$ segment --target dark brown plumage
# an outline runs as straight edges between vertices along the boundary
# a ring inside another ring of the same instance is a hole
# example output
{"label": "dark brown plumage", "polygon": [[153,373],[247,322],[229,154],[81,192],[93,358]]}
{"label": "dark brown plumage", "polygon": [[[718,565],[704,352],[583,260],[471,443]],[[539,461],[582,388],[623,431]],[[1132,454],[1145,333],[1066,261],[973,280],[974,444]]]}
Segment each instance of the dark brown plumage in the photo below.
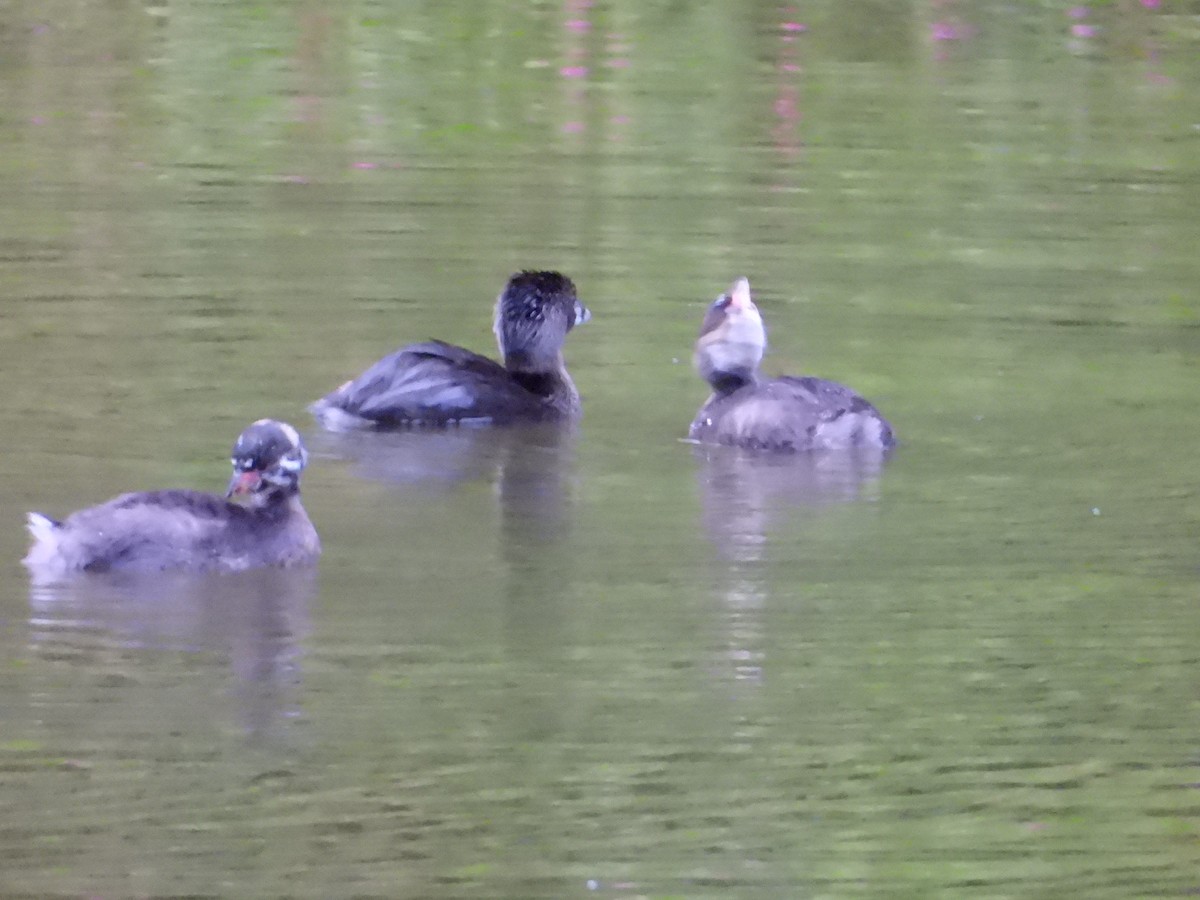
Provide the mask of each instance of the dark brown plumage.
{"label": "dark brown plumage", "polygon": [[393,428],[458,425],[498,425],[576,419],[581,411],[579,396],[562,360],[562,346],[570,329],[589,320],[589,310],[578,300],[573,282],[561,273],[525,271],[514,274],[497,300],[493,324],[503,364],[458,346],[435,340],[406,346],[384,357],[358,376],[309,407],[323,425],[334,431],[355,428]]}

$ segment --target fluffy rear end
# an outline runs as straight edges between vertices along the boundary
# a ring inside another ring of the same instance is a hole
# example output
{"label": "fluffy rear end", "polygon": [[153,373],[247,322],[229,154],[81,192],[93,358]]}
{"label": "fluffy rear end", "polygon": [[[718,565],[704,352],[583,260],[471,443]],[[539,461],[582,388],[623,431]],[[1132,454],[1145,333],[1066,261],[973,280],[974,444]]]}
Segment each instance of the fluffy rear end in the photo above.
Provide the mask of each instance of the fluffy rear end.
{"label": "fluffy rear end", "polygon": [[60,542],[62,534],[61,524],[40,513],[30,511],[27,515],[27,527],[33,538],[33,544],[23,561],[29,568],[44,569],[60,569],[64,568],[61,556]]}
{"label": "fluffy rear end", "polygon": [[356,430],[374,428],[376,423],[371,420],[347,411],[337,405],[337,392],[314,402],[308,407],[310,411],[324,427],[333,432],[347,432]]}

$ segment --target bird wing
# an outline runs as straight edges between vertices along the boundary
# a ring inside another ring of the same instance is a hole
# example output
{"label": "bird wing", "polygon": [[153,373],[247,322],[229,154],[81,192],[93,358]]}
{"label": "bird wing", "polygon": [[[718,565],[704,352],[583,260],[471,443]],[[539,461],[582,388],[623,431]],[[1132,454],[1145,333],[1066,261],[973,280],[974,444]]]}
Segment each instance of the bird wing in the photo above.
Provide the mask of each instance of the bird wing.
{"label": "bird wing", "polygon": [[316,407],[333,407],[381,424],[439,425],[454,422],[493,422],[498,408],[513,416],[536,414],[541,405],[541,400],[516,383],[504,368],[492,360],[461,347],[434,340],[404,347],[381,359],[360,375],[317,403]]}
{"label": "bird wing", "polygon": [[224,544],[230,511],[242,510],[213,495],[195,491],[169,490],[126,494],[100,505],[77,512],[68,517],[57,531],[58,551],[71,567],[93,571],[130,568],[155,569],[184,565],[205,568],[210,557],[214,558]]}

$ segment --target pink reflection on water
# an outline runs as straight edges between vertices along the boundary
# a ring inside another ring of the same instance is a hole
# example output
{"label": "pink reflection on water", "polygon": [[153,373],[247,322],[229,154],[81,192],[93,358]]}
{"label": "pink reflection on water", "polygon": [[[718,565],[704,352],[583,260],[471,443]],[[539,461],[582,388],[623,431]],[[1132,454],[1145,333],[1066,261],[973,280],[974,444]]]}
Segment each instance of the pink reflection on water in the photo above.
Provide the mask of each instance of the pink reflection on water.
{"label": "pink reflection on water", "polygon": [[774,67],[777,74],[777,84],[772,106],[775,122],[771,130],[772,143],[780,157],[790,162],[799,158],[803,144],[799,128],[802,120],[800,88],[796,76],[803,71],[799,58],[800,44],[796,39],[797,35],[807,32],[807,26],[795,19],[797,9],[791,5],[781,8],[782,20],[779,27],[780,34],[777,54]]}
{"label": "pink reflection on water", "polygon": [[606,37],[605,53],[609,56],[605,63],[608,68],[617,69],[629,68],[632,64],[632,60],[626,55],[631,48],[620,33],[608,33]]}
{"label": "pink reflection on water", "polygon": [[596,17],[594,0],[563,0],[559,37],[560,49],[559,58],[549,63],[557,67],[559,82],[560,108],[555,116],[558,133],[571,138],[570,146],[585,146],[596,139],[620,142],[628,138],[631,116],[619,108],[624,103],[625,91],[596,91],[593,83],[602,83],[619,78],[619,73],[634,67],[636,56],[631,41],[617,31],[606,31],[602,43],[598,38],[599,21]]}
{"label": "pink reflection on water", "polygon": [[586,131],[588,118],[586,114],[589,94],[585,83],[590,74],[588,37],[592,28],[589,11],[591,4],[588,0],[565,0],[563,8],[563,62],[558,69],[558,74],[564,81],[564,103],[563,118],[558,127],[562,135],[583,135]]}
{"label": "pink reflection on water", "polygon": [[933,59],[938,62],[945,62],[951,58],[951,46],[956,42],[966,42],[976,35],[978,29],[966,19],[957,0],[930,0],[931,11],[938,17],[929,23],[928,37],[933,47]]}
{"label": "pink reflection on water", "polygon": [[[1145,76],[1148,83],[1159,86],[1175,85],[1175,80],[1161,71],[1160,43],[1151,32],[1144,37],[1143,44],[1144,56],[1150,67]],[[1143,7],[1147,9],[1157,9],[1159,5],[1158,0],[1142,0]]]}
{"label": "pink reflection on water", "polygon": [[960,35],[959,29],[952,23],[947,21],[932,22],[930,28],[930,36],[933,41],[951,41],[959,39]]}
{"label": "pink reflection on water", "polygon": [[[596,29],[592,0],[564,0],[562,8],[562,55],[557,71],[562,83],[563,111],[557,127],[561,135],[582,136],[602,122],[612,126],[624,126],[630,122],[630,116],[616,112],[606,112],[596,108],[603,104],[621,102],[621,92],[596,92],[590,83],[607,71],[615,72],[632,68],[634,62],[629,44],[621,33],[609,32],[604,35],[603,49],[599,48],[593,35]],[[604,139],[615,141],[625,140],[625,130],[607,130],[601,126]]]}

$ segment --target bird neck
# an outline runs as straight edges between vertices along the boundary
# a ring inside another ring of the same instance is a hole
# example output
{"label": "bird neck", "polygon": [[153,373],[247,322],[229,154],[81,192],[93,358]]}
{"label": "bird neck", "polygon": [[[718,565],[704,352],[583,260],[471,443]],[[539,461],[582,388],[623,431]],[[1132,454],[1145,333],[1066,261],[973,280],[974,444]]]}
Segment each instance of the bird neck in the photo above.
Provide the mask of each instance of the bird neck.
{"label": "bird neck", "polygon": [[705,377],[716,394],[721,395],[729,394],[741,388],[754,383],[758,380],[757,372],[749,368],[739,368],[730,370],[715,370],[705,373]]}

